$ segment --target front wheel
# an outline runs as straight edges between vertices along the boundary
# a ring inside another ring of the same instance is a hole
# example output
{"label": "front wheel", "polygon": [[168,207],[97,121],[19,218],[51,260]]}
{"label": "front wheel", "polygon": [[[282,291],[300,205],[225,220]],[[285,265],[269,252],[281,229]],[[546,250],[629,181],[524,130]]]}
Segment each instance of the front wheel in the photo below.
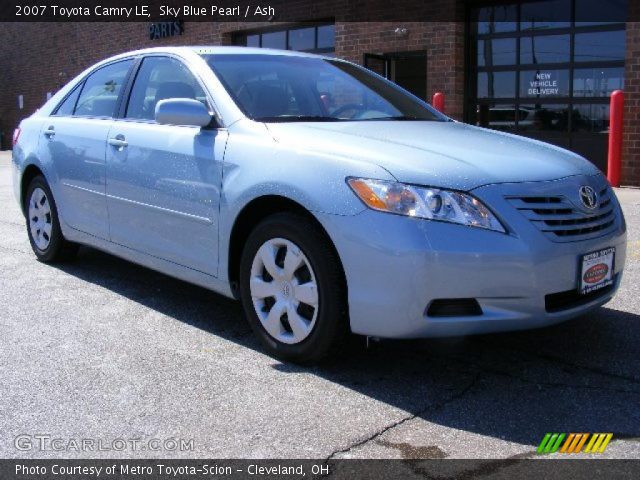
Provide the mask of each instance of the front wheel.
{"label": "front wheel", "polygon": [[282,359],[305,363],[317,361],[339,350],[348,334],[346,287],[340,263],[335,252],[325,234],[315,223],[303,216],[290,213],[283,213],[270,216],[258,225],[250,234],[242,255],[240,269],[241,297],[244,309],[252,328],[270,353]]}

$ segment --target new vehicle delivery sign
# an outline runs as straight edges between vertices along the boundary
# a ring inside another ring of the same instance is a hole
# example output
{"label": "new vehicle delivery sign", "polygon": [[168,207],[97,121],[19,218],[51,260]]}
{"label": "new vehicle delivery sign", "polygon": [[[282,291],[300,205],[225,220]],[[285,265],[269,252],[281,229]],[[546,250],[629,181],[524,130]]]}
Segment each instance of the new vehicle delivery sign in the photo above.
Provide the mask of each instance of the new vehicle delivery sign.
{"label": "new vehicle delivery sign", "polygon": [[553,74],[549,72],[536,72],[533,79],[529,82],[528,95],[531,96],[550,95],[557,96],[559,91],[558,80],[553,78]]}

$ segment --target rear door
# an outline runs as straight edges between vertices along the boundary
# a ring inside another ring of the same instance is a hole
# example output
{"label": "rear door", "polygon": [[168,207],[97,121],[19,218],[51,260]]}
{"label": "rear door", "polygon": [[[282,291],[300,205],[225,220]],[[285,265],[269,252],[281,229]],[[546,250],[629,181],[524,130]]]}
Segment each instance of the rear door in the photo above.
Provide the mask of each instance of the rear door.
{"label": "rear door", "polygon": [[109,230],[106,197],[105,198],[106,174],[105,156],[107,135],[111,126],[129,70],[133,63],[132,58],[105,65],[92,73],[70,93],[43,125],[41,151],[46,163],[50,163],[57,180],[58,189],[56,199],[62,220],[71,227],[104,239],[109,239]]}
{"label": "rear door", "polygon": [[181,60],[168,56],[147,56],[142,61],[137,71],[128,101],[122,108],[122,118],[117,119],[109,131],[107,153],[107,194],[110,217],[110,233],[112,242],[212,275],[217,275],[218,249],[218,214],[223,156],[228,133],[223,129],[206,129],[190,126],[159,125],[154,120],[155,106],[161,100],[171,98],[192,98],[209,104],[204,90],[196,77]]}

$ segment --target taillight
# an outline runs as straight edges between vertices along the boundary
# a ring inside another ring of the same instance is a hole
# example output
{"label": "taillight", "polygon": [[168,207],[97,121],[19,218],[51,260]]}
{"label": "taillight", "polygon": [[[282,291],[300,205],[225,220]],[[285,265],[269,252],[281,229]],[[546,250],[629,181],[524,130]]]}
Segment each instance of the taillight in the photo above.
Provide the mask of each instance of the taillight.
{"label": "taillight", "polygon": [[14,146],[17,144],[21,131],[21,129],[20,128],[16,128],[13,133],[12,146],[16,147]]}

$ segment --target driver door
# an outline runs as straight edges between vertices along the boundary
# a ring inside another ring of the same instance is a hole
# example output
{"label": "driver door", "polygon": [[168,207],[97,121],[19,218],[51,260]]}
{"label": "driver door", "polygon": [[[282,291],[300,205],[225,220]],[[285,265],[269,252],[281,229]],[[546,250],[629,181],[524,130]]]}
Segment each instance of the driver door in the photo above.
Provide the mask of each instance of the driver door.
{"label": "driver door", "polygon": [[148,56],[142,60],[134,81],[123,118],[116,119],[109,132],[107,143],[107,199],[109,211],[111,241],[153,256],[212,275],[217,275],[218,255],[218,212],[224,147],[227,139],[227,131],[189,126],[159,125],[154,120],[155,105],[161,100],[169,98],[192,98],[207,103],[206,94],[195,77],[183,63],[176,58],[165,56]]}

